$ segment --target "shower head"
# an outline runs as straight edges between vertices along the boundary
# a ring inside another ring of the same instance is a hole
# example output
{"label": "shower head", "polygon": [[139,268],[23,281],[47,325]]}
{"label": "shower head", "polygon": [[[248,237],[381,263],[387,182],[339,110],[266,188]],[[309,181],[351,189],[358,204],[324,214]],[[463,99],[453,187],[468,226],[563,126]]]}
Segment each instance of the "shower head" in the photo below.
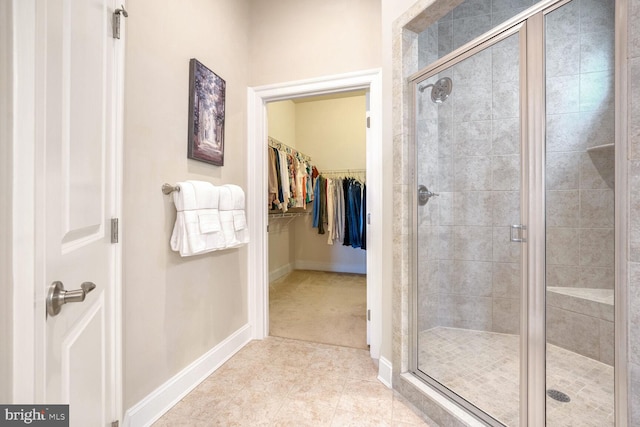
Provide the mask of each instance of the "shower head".
{"label": "shower head", "polygon": [[452,80],[448,77],[443,77],[434,84],[429,84],[421,86],[420,85],[418,89],[421,93],[429,87],[432,87],[431,94],[431,100],[436,103],[442,103],[447,99],[450,94],[452,90]]}

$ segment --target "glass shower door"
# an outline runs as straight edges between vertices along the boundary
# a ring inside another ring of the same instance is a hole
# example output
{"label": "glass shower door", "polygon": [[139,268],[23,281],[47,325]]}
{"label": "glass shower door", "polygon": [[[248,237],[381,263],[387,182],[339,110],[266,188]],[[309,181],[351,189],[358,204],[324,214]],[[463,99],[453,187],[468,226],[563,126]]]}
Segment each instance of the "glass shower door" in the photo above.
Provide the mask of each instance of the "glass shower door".
{"label": "glass shower door", "polygon": [[518,425],[520,401],[520,322],[522,275],[522,254],[521,185],[522,177],[520,99],[522,26],[457,57],[454,64],[440,66],[415,82],[415,151],[414,266],[414,338],[418,347],[414,362],[419,376],[474,412],[486,422],[492,424]]}
{"label": "glass shower door", "polygon": [[546,425],[551,426],[611,426],[615,425],[614,396],[614,290],[615,286],[614,273],[614,147],[615,81],[614,0],[570,1],[547,13],[544,20],[546,95],[546,166],[545,170],[546,216]]}

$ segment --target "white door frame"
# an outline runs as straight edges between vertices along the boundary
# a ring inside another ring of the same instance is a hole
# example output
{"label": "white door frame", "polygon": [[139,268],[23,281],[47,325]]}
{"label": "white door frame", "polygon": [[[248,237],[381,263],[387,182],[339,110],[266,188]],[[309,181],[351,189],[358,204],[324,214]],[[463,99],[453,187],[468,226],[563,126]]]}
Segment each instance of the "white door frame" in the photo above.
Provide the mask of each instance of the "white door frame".
{"label": "white door frame", "polygon": [[15,74],[12,77],[12,110],[13,133],[11,137],[12,157],[10,161],[12,178],[9,202],[12,207],[11,222],[12,240],[11,244],[12,258],[10,259],[12,272],[12,351],[12,398],[14,402],[37,403],[35,364],[36,321],[38,312],[44,316],[44,310],[39,311],[34,302],[36,298],[36,256],[35,241],[36,231],[34,202],[36,193],[35,182],[35,97],[35,20],[36,2],[32,0],[23,1],[12,0],[13,45],[11,49],[11,60]]}
{"label": "white door frame", "polygon": [[[41,251],[44,233],[42,229],[44,222],[43,213],[36,210],[36,200],[43,197],[42,188],[38,183],[43,172],[40,168],[41,157],[36,151],[39,125],[36,121],[37,102],[34,98],[36,79],[36,54],[39,48],[35,38],[38,7],[45,4],[34,0],[5,0],[12,3],[12,17],[7,17],[12,22],[11,60],[14,72],[12,85],[11,104],[13,133],[11,137],[12,157],[8,162],[12,170],[11,190],[7,198],[12,207],[11,229],[12,243],[11,269],[13,274],[12,288],[12,401],[22,403],[44,403],[45,374],[44,365],[46,354],[36,354],[36,343],[44,340],[42,323],[46,321],[43,268],[45,260]],[[123,137],[124,87],[124,40],[125,32],[123,27],[120,41],[115,53],[118,64],[114,68],[114,81],[117,86],[116,100],[117,110],[113,125],[115,134],[114,163],[108,166],[113,168],[114,184],[113,195],[114,215],[120,219],[122,210],[123,159],[122,155]],[[121,243],[113,246],[115,273],[113,315],[114,322],[112,340],[114,346],[113,377],[107,380],[112,382],[116,391],[115,414],[122,420],[122,299],[121,295],[122,277],[122,254]]]}
{"label": "white door frame", "polygon": [[[249,260],[248,265],[249,293],[249,321],[252,326],[254,339],[262,339],[269,335],[269,312],[268,301],[269,289],[267,217],[267,158],[266,141],[268,136],[266,103],[296,98],[365,89],[370,91],[370,138],[367,142],[366,153],[367,185],[369,189],[382,189],[382,98],[381,69],[374,69],[351,73],[328,76],[308,80],[289,82],[272,85],[248,88],[248,140],[247,144],[248,164],[248,192],[251,196],[247,212],[250,229]],[[372,358],[379,359],[382,336],[382,206],[381,191],[367,191],[367,209],[371,214],[367,240],[367,279],[368,307],[371,311],[370,330],[370,353]]]}

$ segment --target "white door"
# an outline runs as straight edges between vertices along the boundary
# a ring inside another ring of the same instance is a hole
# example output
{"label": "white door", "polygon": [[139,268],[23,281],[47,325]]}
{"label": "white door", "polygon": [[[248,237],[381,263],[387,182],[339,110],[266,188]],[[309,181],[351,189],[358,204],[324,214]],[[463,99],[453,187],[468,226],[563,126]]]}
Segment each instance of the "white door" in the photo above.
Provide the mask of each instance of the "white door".
{"label": "white door", "polygon": [[41,383],[37,388],[43,403],[70,404],[70,425],[79,427],[110,426],[117,415],[118,380],[116,374],[115,284],[117,279],[116,260],[116,245],[111,243],[110,228],[111,219],[117,212],[117,169],[119,160],[116,155],[118,88],[116,76],[119,41],[112,38],[111,18],[115,7],[113,0],[38,0],[36,4],[36,162],[42,169],[36,173],[36,210],[41,213],[37,243],[43,263],[36,266],[45,297],[54,281],[62,282],[67,291],[80,290],[82,282],[90,282],[96,285],[83,302],[70,302],[63,305],[57,315],[37,316],[36,332],[42,337],[36,343],[36,359]]}

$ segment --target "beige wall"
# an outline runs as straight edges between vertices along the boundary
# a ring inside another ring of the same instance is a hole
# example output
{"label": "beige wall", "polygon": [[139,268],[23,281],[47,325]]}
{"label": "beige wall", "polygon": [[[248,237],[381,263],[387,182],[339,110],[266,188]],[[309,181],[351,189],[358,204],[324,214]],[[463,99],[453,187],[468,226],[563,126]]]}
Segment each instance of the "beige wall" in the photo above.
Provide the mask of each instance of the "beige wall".
{"label": "beige wall", "polygon": [[[379,2],[374,0],[310,2],[297,0],[247,1],[196,1],[179,3],[139,0],[128,5],[125,134],[125,194],[123,219],[125,324],[125,407],[127,409],[247,322],[246,248],[225,251],[184,259],[170,251],[168,243],[175,214],[173,204],[160,191],[161,183],[202,178],[217,183],[234,183],[245,186],[246,87],[380,67]],[[227,81],[225,168],[216,167],[186,159],[188,60],[194,56]]]}
{"label": "beige wall", "polygon": [[251,85],[255,86],[369,69],[380,67],[380,0],[326,0],[322,1],[310,0],[251,0]]}
{"label": "beige wall", "polygon": [[273,138],[292,147],[296,148],[296,104],[291,100],[284,100],[286,101],[272,102],[267,104],[268,135]]}
{"label": "beige wall", "polygon": [[[190,179],[208,180],[216,184],[233,183],[246,188],[246,89],[249,79],[249,2],[236,0],[194,0],[187,2],[136,0],[128,3],[125,99],[123,251],[124,263],[124,406],[126,410],[237,330],[247,323],[247,247],[185,258],[170,250],[169,241],[176,214],[174,204],[160,192],[160,185]],[[187,159],[187,123],[189,59],[195,57],[226,80],[225,167],[219,167]]]}
{"label": "beige wall", "polygon": [[297,149],[312,157],[314,163],[319,171],[343,169],[366,169],[366,96],[361,92],[354,92],[353,95],[327,99],[311,99],[307,101],[296,103],[296,145]]}

